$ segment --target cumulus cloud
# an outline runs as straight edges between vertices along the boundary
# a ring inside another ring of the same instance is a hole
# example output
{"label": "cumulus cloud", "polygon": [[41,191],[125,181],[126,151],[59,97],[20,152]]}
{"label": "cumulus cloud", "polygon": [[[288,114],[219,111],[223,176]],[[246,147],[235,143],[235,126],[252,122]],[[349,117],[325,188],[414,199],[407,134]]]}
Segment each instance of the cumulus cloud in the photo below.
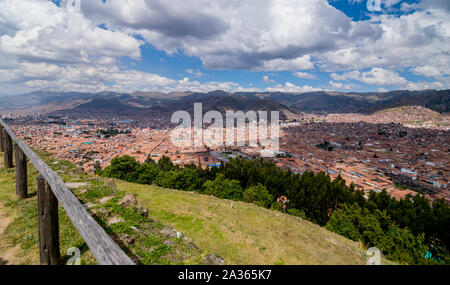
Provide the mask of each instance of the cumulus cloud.
{"label": "cumulus cloud", "polygon": [[267,84],[272,83],[275,81],[271,79],[270,78],[268,75],[264,75],[266,76],[263,76],[263,82]]}
{"label": "cumulus cloud", "polygon": [[314,74],[313,74],[306,72],[297,72],[293,73],[294,76],[299,78],[308,79],[317,79],[317,76]]}
{"label": "cumulus cloud", "polygon": [[393,86],[397,88],[412,90],[431,89],[442,89],[445,85],[442,83],[437,81],[433,82],[423,82],[425,81],[413,82],[409,81],[396,72],[392,70],[380,68],[374,68],[366,72],[361,72],[357,70],[341,74],[333,73],[329,76],[335,80],[343,80],[341,81],[354,80],[359,81],[367,84],[381,86]]}
{"label": "cumulus cloud", "polygon": [[277,86],[269,87],[265,88],[265,91],[270,92],[290,92],[299,93],[306,92],[321,91],[323,90],[319,88],[315,88],[311,86],[306,85],[304,86],[298,86],[292,83],[288,82],[287,81],[284,85],[280,84],[276,85]]}
{"label": "cumulus cloud", "polygon": [[0,25],[9,27],[0,38],[0,50],[8,55],[29,60],[52,62],[113,62],[117,57],[126,56],[140,58],[140,44],[134,37],[119,31],[111,31],[99,28],[81,14],[74,11],[59,8],[51,2],[43,0],[23,0],[19,1],[9,0],[3,0],[0,4]]}
{"label": "cumulus cloud", "polygon": [[[246,70],[270,72],[289,71],[296,77],[304,79],[317,79],[312,70],[332,73],[329,85],[335,88],[353,88],[352,83],[345,84],[339,81],[355,80],[370,85],[417,89],[424,88],[448,88],[450,84],[450,33],[449,0],[424,0],[408,7],[417,9],[403,15],[373,14],[370,20],[356,22],[329,4],[327,0],[198,0],[194,1],[132,0],[82,0],[81,12],[67,10],[47,0],[0,0],[0,81],[3,89],[21,85],[26,90],[39,88],[103,90],[110,89],[125,91],[137,89],[179,90],[186,89],[198,90],[223,89],[228,90],[250,90],[232,82],[199,82],[188,79],[178,80],[134,70],[122,65],[120,59],[124,57],[141,60],[141,47],[147,43],[169,54],[180,53],[200,59],[206,69],[225,70]],[[319,89],[308,85],[300,86],[288,82],[265,89],[292,92],[314,91]],[[413,83],[399,74],[406,71],[427,78]],[[198,69],[186,69],[188,76],[200,78],[205,74]],[[400,1],[386,0],[384,6],[389,8]],[[273,83],[268,76],[262,80],[269,84]]]}
{"label": "cumulus cloud", "polygon": [[394,85],[401,86],[405,85],[408,81],[404,78],[394,71],[381,68],[374,68],[367,72],[353,71],[342,74],[333,73],[329,75],[335,80],[350,80],[348,79],[357,80],[368,84],[377,85],[382,85],[380,86],[386,85],[390,86]]}

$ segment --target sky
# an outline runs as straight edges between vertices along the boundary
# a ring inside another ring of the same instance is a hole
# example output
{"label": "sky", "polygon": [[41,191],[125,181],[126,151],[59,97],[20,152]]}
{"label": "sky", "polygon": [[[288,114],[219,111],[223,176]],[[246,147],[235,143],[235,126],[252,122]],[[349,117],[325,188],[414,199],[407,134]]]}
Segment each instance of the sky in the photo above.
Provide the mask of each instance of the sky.
{"label": "sky", "polygon": [[120,92],[147,91],[171,92],[176,91],[210,92],[218,89],[232,92],[304,92],[325,90],[356,92],[401,90],[450,89],[450,1],[442,0],[191,0],[0,0],[0,95],[12,95],[38,91]]}

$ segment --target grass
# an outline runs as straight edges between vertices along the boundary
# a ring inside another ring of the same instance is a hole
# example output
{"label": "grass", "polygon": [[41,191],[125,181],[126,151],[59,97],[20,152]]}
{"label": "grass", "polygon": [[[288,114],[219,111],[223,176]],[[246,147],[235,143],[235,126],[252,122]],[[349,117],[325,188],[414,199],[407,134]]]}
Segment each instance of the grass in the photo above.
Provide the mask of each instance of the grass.
{"label": "grass", "polygon": [[[107,186],[98,178],[86,175],[69,162],[55,159],[47,154],[39,152],[42,159],[67,182],[85,182],[86,186],[73,191],[83,204],[90,204],[89,210],[96,220],[122,249],[138,264],[201,264],[206,253],[199,249],[188,240],[181,238],[169,237],[161,233],[164,225],[146,217],[137,206],[122,206],[118,204],[127,193]],[[39,264],[39,250],[36,183],[37,171],[28,163],[28,185],[30,198],[22,200],[17,198],[15,194],[15,169],[5,170],[3,166],[3,154],[0,154],[0,210],[2,214],[10,217],[12,221],[6,228],[0,239],[0,257],[7,249],[18,248],[13,259],[8,261],[8,263],[27,265],[32,264]],[[63,264],[71,257],[64,254],[71,248],[75,247],[81,250],[81,264],[86,265],[97,264],[87,245],[79,235],[62,207],[59,207],[60,246]],[[106,222],[112,218],[121,218],[121,222],[110,225]],[[110,197],[108,201],[102,204],[98,201],[105,197]]]}
{"label": "grass", "polygon": [[[88,185],[73,191],[82,203],[89,203],[93,216],[105,230],[137,264],[201,264],[206,254],[214,253],[223,257],[227,264],[245,265],[334,264],[366,264],[365,249],[360,243],[354,242],[302,219],[242,202],[233,202],[195,193],[179,191],[86,175],[69,162],[58,160],[44,153],[38,152],[45,162],[67,182],[86,182]],[[36,188],[36,170],[29,164],[29,188],[30,198],[21,201],[15,196],[14,169],[6,170],[2,167],[3,155],[0,153],[0,211],[10,216],[13,220],[0,238],[0,257],[5,246],[19,248],[14,259],[14,264],[39,264]],[[84,241],[78,234],[62,208],[59,212],[61,253],[63,257],[69,248],[78,247],[82,251],[81,264],[97,264]],[[150,219],[142,215],[136,207],[120,207],[119,202],[128,192],[136,195],[140,205],[148,209]],[[160,233],[166,224],[186,235],[187,239],[170,238]],[[121,217],[122,222],[108,226],[107,221],[112,217]],[[110,197],[109,201],[102,204],[98,201],[105,197]],[[133,239],[134,243],[126,243],[124,236]],[[118,187],[107,187],[113,180]],[[390,263],[384,259],[383,264]]]}
{"label": "grass", "polygon": [[150,209],[152,217],[172,226],[192,238],[198,246],[207,251],[217,253],[229,264],[241,265],[250,264],[260,265],[323,264],[366,264],[365,250],[361,245],[302,219],[242,202],[233,202],[195,193],[172,190],[153,186],[135,184],[122,181],[116,181],[118,188],[136,195],[141,204]]}
{"label": "grass", "polygon": [[[28,186],[30,198],[22,200],[17,198],[15,194],[15,169],[5,170],[3,166],[3,154],[0,154],[0,196],[1,210],[5,212],[14,219],[6,228],[4,234],[1,238],[2,249],[6,246],[11,247],[18,246],[18,251],[14,259],[15,263],[23,265],[35,264],[39,264],[38,222],[37,211],[36,182],[37,172],[29,163],[28,168]],[[59,212],[60,240],[60,245],[61,253],[63,257],[70,248],[75,247],[81,249],[81,264],[96,264],[92,255],[88,250],[82,238],[78,234],[64,210],[60,207]]]}

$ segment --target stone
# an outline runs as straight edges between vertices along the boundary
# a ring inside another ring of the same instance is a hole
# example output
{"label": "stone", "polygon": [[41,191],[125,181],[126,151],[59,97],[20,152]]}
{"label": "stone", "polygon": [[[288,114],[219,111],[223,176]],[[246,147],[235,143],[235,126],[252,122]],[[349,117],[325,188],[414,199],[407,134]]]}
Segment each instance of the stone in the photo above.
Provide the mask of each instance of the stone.
{"label": "stone", "polygon": [[129,235],[125,234],[119,234],[119,237],[122,242],[127,246],[133,245],[136,241],[136,238],[133,237]]}
{"label": "stone", "polygon": [[83,205],[86,209],[91,209],[97,206],[97,204],[94,204],[89,202]]}
{"label": "stone", "polygon": [[122,218],[120,218],[114,217],[116,218],[112,218],[107,221],[107,225],[109,226],[111,225],[125,222],[126,221]]}
{"label": "stone", "polygon": [[84,187],[88,185],[88,183],[66,183],[66,185],[70,190],[74,190],[78,189],[82,187]]}
{"label": "stone", "polygon": [[162,234],[169,237],[175,238],[177,235],[177,230],[176,232],[173,228],[169,227],[165,227],[159,232]]}
{"label": "stone", "polygon": [[199,250],[199,246],[198,248],[193,242],[189,242],[188,245],[192,248],[196,250]]}
{"label": "stone", "polygon": [[115,197],[112,196],[106,196],[101,199],[99,201],[100,204],[105,204],[109,201]]}
{"label": "stone", "polygon": [[98,209],[97,213],[98,211],[98,213],[107,217],[109,217],[111,213],[106,209],[105,208],[102,208]]}
{"label": "stone", "polygon": [[120,202],[119,203],[120,206],[122,206],[126,207],[134,205],[134,206],[138,205],[138,202],[135,196],[130,194],[125,196],[124,196]]}
{"label": "stone", "polygon": [[208,256],[207,254],[203,260],[203,264],[206,265],[225,265],[225,263],[224,259],[219,256],[215,254],[209,254]]}
{"label": "stone", "polygon": [[163,242],[165,245],[174,246],[174,242],[172,241],[165,241]]}
{"label": "stone", "polygon": [[116,189],[117,187],[114,180],[111,179],[109,180],[105,183],[105,186],[111,189]]}
{"label": "stone", "polygon": [[147,209],[143,207],[137,207],[136,209],[137,213],[138,213],[142,216],[146,218],[148,218],[149,213]]}

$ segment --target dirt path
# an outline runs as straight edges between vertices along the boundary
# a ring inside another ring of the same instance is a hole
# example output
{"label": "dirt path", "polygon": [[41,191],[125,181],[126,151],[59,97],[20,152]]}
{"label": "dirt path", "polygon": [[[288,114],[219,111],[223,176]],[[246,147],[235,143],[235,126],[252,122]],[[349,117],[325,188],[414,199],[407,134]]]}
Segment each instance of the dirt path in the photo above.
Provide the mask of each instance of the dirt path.
{"label": "dirt path", "polygon": [[12,221],[13,219],[5,214],[2,208],[2,206],[0,203],[0,265],[3,265],[14,264],[16,254],[18,250],[18,247],[11,247],[13,246],[7,244],[5,240],[4,233],[4,232],[7,227]]}

